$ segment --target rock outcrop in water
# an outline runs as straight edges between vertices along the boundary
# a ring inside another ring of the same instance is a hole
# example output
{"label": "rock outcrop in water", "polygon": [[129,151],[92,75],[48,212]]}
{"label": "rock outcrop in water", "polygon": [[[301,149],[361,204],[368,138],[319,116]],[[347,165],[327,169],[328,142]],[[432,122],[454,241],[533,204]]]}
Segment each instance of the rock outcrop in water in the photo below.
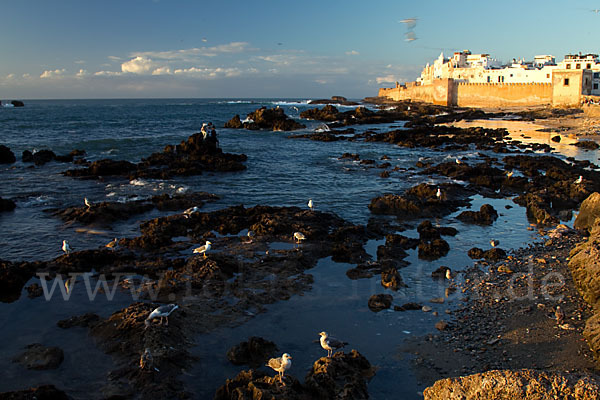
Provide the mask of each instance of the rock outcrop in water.
{"label": "rock outcrop in water", "polygon": [[83,168],[68,170],[62,173],[67,176],[89,179],[99,179],[103,177],[116,176],[125,177],[129,179],[143,178],[166,179],[176,176],[183,176],[198,175],[206,171],[231,172],[246,169],[243,163],[248,158],[243,154],[236,154],[224,153],[214,141],[204,140],[202,133],[195,133],[186,140],[175,146],[169,145],[161,152],[154,153],[137,164],[126,161],[105,159],[96,161]]}
{"label": "rock outcrop in water", "polygon": [[13,152],[8,147],[4,145],[0,145],[0,164],[11,164],[15,162],[16,158]]}
{"label": "rock outcrop in water", "polygon": [[23,353],[13,358],[13,362],[21,364],[28,369],[39,370],[57,369],[64,360],[64,355],[63,350],[58,347],[50,346],[44,346],[39,343],[33,343],[35,344],[28,345]]}
{"label": "rock outcrop in water", "polygon": [[283,109],[279,108],[272,108],[262,107],[249,114],[244,122],[241,121],[239,115],[235,115],[232,119],[225,124],[225,128],[237,129],[258,130],[285,131],[290,131],[305,128],[305,125],[299,123],[292,119],[288,118]]}
{"label": "rock outcrop in water", "polygon": [[0,212],[5,212],[14,210],[16,207],[16,203],[13,201],[9,199],[3,199],[1,196],[0,198]]}

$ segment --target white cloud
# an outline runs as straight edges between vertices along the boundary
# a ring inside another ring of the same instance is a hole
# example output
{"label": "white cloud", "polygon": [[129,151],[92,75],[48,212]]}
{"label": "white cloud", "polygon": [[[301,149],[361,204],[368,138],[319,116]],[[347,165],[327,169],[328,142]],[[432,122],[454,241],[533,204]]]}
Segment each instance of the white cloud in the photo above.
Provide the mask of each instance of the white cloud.
{"label": "white cloud", "polygon": [[84,64],[87,62],[83,60],[77,60],[76,59],[75,64]]}
{"label": "white cloud", "polygon": [[174,75],[179,75],[186,76],[203,79],[213,79],[221,77],[234,77],[242,75],[242,71],[236,68],[209,68],[205,67],[199,68],[195,67],[191,67],[186,69],[178,69],[174,71]]}
{"label": "white cloud", "polygon": [[143,56],[138,56],[134,58],[121,64],[121,68],[122,72],[126,73],[143,74],[147,74],[157,68],[157,64],[148,58]]}
{"label": "white cloud", "polygon": [[349,55],[357,55],[361,54],[359,52],[355,50],[350,50],[352,51],[348,51],[344,54]]}
{"label": "white cloud", "polygon": [[94,76],[119,76],[123,74],[121,72],[111,71],[99,71],[94,73]]}
{"label": "white cloud", "polygon": [[315,81],[315,82],[323,85],[328,83],[328,81],[324,79],[318,79],[316,80]]}
{"label": "white cloud", "polygon": [[171,75],[172,73],[169,67],[161,67],[157,68],[153,71],[152,70],[152,75]]}
{"label": "white cloud", "polygon": [[395,76],[391,74],[389,74],[385,76],[376,77],[375,81],[376,81],[377,84],[386,83],[391,83],[389,82],[395,83],[397,80]]}
{"label": "white cloud", "polygon": [[107,58],[111,60],[112,61],[118,62],[122,60],[121,57],[115,56],[108,56]]}
{"label": "white cloud", "polygon": [[248,42],[233,42],[226,44],[217,46],[185,49],[157,52],[153,51],[149,52],[138,52],[132,53],[132,56],[138,57],[142,57],[165,60],[176,60],[189,61],[197,59],[199,56],[210,57],[215,57],[221,54],[228,54],[241,53],[252,49],[248,48]]}
{"label": "white cloud", "polygon": [[87,71],[88,70],[82,69],[80,69],[78,73],[75,75],[79,78],[83,78],[89,75]]}
{"label": "white cloud", "polygon": [[66,71],[63,67],[63,69],[49,70],[44,71],[40,76],[40,78],[45,79],[50,79],[59,78],[63,77]]}

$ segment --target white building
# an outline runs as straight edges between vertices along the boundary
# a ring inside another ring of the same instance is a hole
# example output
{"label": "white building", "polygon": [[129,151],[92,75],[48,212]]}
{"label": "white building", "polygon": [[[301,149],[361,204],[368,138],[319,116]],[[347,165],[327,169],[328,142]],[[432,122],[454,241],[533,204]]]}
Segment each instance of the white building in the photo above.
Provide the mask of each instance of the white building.
{"label": "white building", "polygon": [[592,83],[592,95],[600,95],[600,60],[598,54],[566,54],[564,60],[558,64],[561,69],[587,69],[592,70],[593,74]]}

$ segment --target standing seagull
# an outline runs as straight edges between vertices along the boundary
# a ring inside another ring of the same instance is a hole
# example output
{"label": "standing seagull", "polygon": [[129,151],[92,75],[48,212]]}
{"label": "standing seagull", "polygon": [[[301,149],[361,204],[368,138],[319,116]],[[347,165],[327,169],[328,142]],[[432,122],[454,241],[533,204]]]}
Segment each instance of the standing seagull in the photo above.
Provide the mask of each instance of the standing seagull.
{"label": "standing seagull", "polygon": [[327,332],[323,331],[324,332],[320,332],[320,343],[322,348],[328,351],[327,357],[331,359],[333,351],[343,347],[348,344],[337,339],[332,337],[328,336]]}
{"label": "standing seagull", "polygon": [[87,197],[85,197],[84,200],[85,205],[89,208],[93,207],[92,206],[92,203],[89,201]]}
{"label": "standing seagull", "polygon": [[312,200],[313,199],[309,199],[308,204],[309,209],[312,211],[313,211],[314,204]]}
{"label": "standing seagull", "polygon": [[581,184],[583,179],[581,175],[573,182],[576,184]]}
{"label": "standing seagull", "polygon": [[490,239],[490,244],[492,247],[496,247],[499,243],[499,241],[497,240],[492,239],[491,241]]}
{"label": "standing seagull", "polygon": [[63,252],[68,255],[72,251],[67,241],[65,240],[63,240],[62,248]]}
{"label": "standing seagull", "polygon": [[282,379],[286,370],[290,368],[292,363],[291,361],[292,357],[287,353],[283,353],[282,357],[276,358],[271,358],[266,365],[267,366],[278,372],[280,381],[285,387],[285,384]]}
{"label": "standing seagull", "polygon": [[439,199],[441,199],[442,193],[441,194],[441,190],[442,189],[438,188],[436,193],[436,197]]}
{"label": "standing seagull", "polygon": [[144,352],[141,356],[139,364],[141,369],[145,370],[147,369],[151,369],[153,364],[153,357],[151,353],[149,348],[146,348]]}
{"label": "standing seagull", "polygon": [[463,163],[460,159],[456,158],[455,159],[456,164],[463,164]]}
{"label": "standing seagull", "polygon": [[562,310],[560,306],[557,306],[555,311],[555,315],[557,322],[558,325],[562,325],[564,323],[565,315],[564,311]]}
{"label": "standing seagull", "polygon": [[452,273],[450,268],[446,269],[446,271],[445,276],[447,280],[452,280]]}
{"label": "standing seagull", "polygon": [[168,316],[176,309],[180,307],[175,304],[169,304],[167,305],[161,306],[153,310],[145,320],[145,330],[151,325],[153,318],[160,318],[160,324],[162,325],[163,318],[165,318],[166,322],[165,326],[168,326]]}
{"label": "standing seagull", "polygon": [[303,233],[299,232],[295,232],[293,236],[296,241],[296,243],[299,243],[307,238],[305,236]]}
{"label": "standing seagull", "polygon": [[211,242],[207,240],[205,244],[206,245],[204,245],[193,250],[193,253],[196,253],[203,254],[204,258],[206,258],[206,252],[208,252],[211,248]]}

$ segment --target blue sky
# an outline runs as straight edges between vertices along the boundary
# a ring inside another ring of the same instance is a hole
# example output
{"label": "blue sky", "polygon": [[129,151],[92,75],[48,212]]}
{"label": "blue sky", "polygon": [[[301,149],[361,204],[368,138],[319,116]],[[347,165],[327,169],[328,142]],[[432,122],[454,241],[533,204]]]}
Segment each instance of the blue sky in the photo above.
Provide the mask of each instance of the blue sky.
{"label": "blue sky", "polygon": [[[478,53],[485,52],[502,61],[518,58],[532,59],[536,54],[553,54],[559,62],[565,54],[575,52],[600,53],[600,11],[600,1],[506,0],[502,2],[476,1],[400,0],[346,1],[230,0],[196,1],[184,0],[3,0],[0,16],[0,55],[0,99],[186,97],[280,97],[315,98],[336,95],[357,98],[376,95],[378,87],[391,87],[394,83],[414,80],[424,65],[434,60],[442,50],[446,54],[465,49]],[[414,41],[405,41],[408,26],[398,21],[406,18],[417,18]]]}

